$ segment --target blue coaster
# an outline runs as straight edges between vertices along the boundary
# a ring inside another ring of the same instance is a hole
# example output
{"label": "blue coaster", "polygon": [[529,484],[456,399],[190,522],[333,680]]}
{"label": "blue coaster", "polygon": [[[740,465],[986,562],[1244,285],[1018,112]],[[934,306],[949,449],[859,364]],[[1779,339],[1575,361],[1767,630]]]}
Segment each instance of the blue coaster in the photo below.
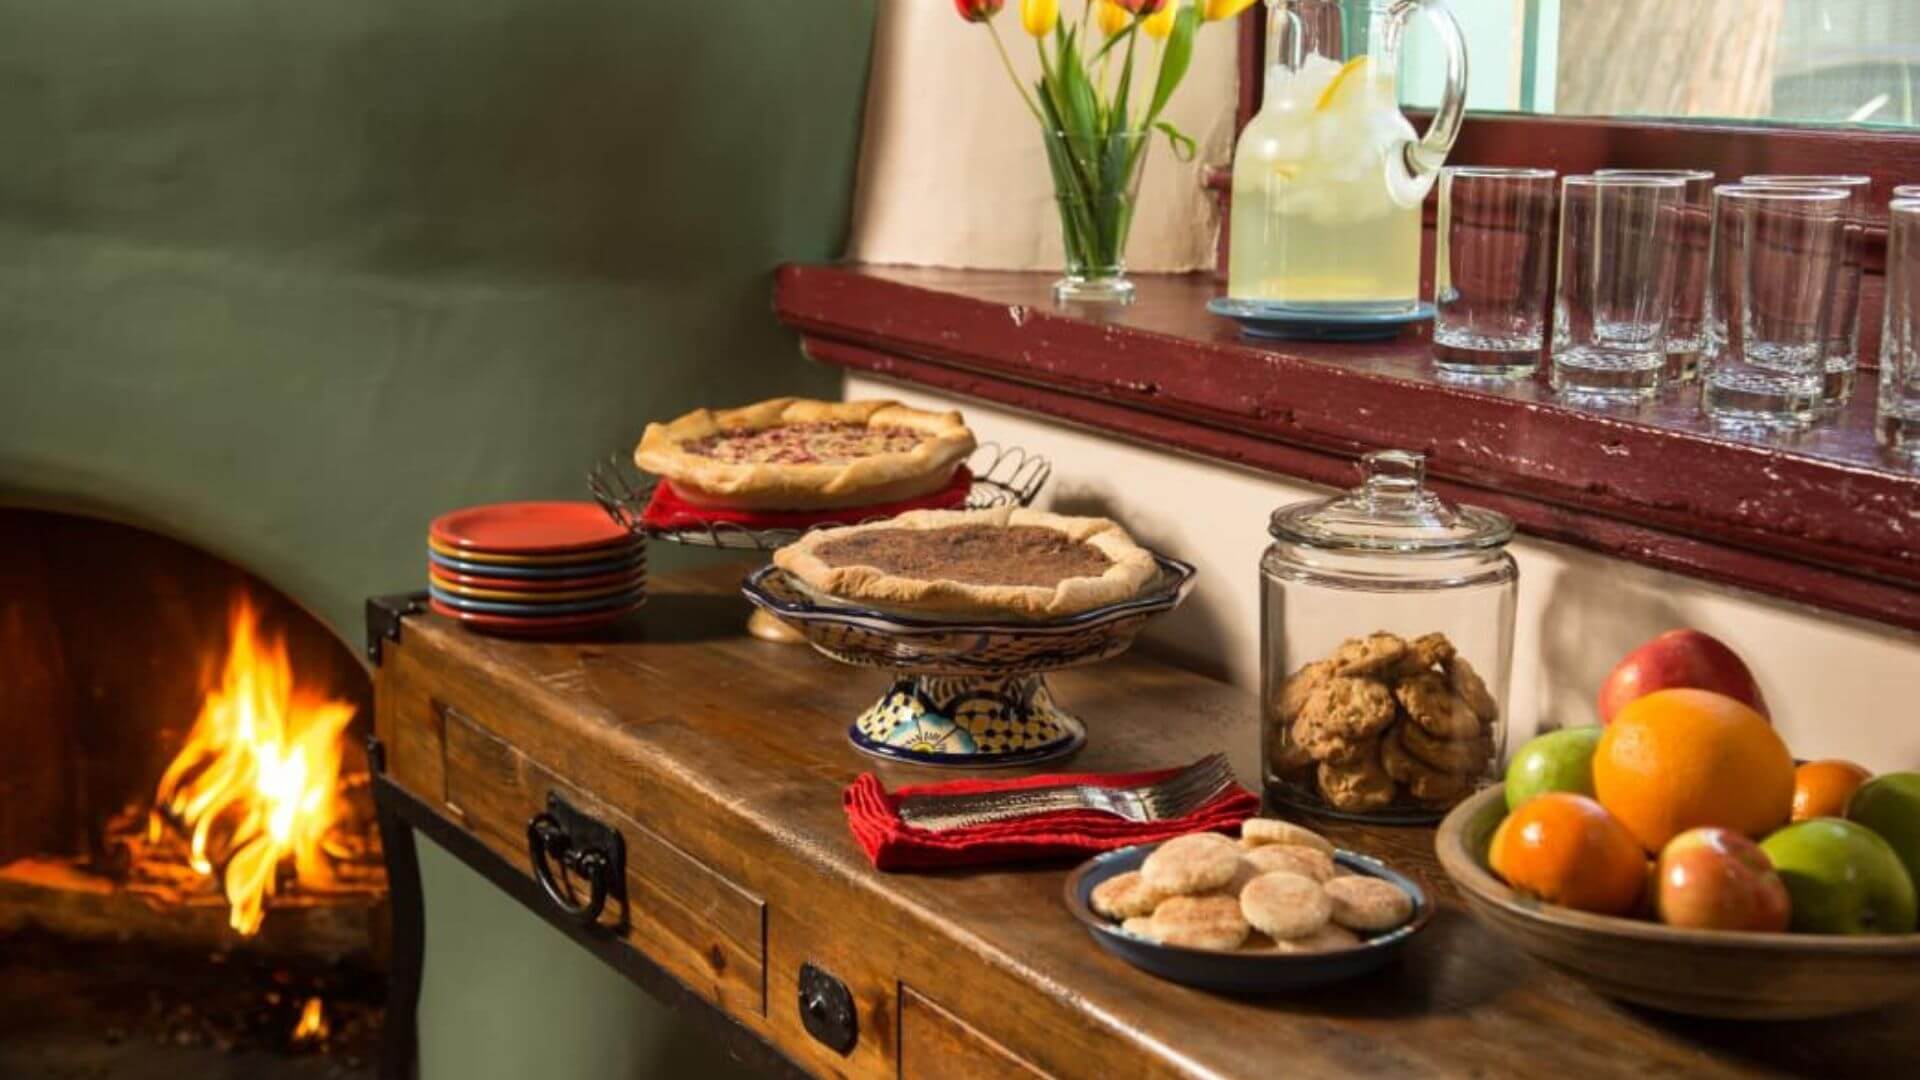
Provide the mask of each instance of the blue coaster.
{"label": "blue coaster", "polygon": [[1317,341],[1356,342],[1388,340],[1396,336],[1404,326],[1431,320],[1435,314],[1433,304],[1423,302],[1408,312],[1335,314],[1290,306],[1276,302],[1217,297],[1207,304],[1209,312],[1237,321],[1246,337],[1270,340],[1284,339]]}

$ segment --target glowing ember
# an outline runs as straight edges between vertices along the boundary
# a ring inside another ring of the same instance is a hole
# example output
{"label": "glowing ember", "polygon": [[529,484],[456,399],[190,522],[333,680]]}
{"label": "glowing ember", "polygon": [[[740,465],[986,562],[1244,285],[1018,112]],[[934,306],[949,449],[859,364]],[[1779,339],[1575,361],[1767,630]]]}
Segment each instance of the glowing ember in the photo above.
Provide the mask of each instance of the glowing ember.
{"label": "glowing ember", "polygon": [[[235,601],[230,618],[228,650],[218,680],[208,691],[186,743],[162,775],[148,825],[149,839],[157,841],[169,821],[190,833],[189,865],[201,875],[212,876],[221,864],[232,928],[247,936],[259,930],[266,897],[275,893],[279,867],[290,859],[297,882],[316,887],[332,884],[334,874],[321,843],[344,809],[337,792],[345,729],[355,713],[353,707],[296,684],[284,637],[263,637],[252,605],[244,595]],[[319,1023],[319,1002],[316,998],[307,1007]]]}
{"label": "glowing ember", "polygon": [[291,1036],[292,1042],[296,1044],[325,1040],[330,1032],[324,1013],[322,999],[316,996],[308,998]]}

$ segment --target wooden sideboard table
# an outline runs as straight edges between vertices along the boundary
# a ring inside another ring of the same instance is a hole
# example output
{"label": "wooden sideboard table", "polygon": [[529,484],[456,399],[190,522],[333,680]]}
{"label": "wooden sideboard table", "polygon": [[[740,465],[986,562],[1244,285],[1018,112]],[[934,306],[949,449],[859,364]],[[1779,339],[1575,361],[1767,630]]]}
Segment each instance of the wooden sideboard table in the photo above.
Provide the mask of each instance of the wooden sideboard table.
{"label": "wooden sideboard table", "polygon": [[[396,949],[390,1075],[408,1073],[423,928],[413,844],[418,829],[617,969],[769,1071],[921,1078],[962,1076],[1591,1075],[1886,1074],[1920,1064],[1920,1006],[1832,1022],[1756,1024],[1686,1020],[1611,1004],[1525,957],[1472,921],[1436,866],[1429,829],[1324,826],[1344,846],[1375,853],[1423,880],[1443,908],[1398,966],[1361,981],[1286,997],[1235,1000],[1159,981],[1101,952],[1062,907],[1064,868],[884,875],[870,866],[847,832],[841,791],[860,771],[875,769],[889,786],[928,779],[934,771],[869,761],[844,741],[848,719],[874,696],[879,675],[745,635],[740,564],[656,580],[647,608],[615,637],[588,643],[515,642],[478,636],[439,616],[405,613],[390,599],[369,604],[370,649],[377,660],[376,787],[395,888]],[[1053,677],[1055,688],[1090,725],[1089,745],[1068,768],[1114,771],[1182,763],[1218,748],[1233,754],[1241,777],[1257,777],[1254,702],[1244,693],[1166,664],[1135,655]],[[559,899],[585,902],[594,874],[610,887],[593,918],[565,913],[530,869],[536,843],[556,870],[575,856]]]}

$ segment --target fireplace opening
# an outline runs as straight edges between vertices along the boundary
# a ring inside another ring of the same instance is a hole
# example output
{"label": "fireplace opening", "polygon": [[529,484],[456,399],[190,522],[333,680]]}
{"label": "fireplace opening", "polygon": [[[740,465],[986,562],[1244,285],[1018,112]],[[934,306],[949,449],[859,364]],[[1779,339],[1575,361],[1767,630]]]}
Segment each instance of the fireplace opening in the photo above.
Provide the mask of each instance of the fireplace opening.
{"label": "fireplace opening", "polygon": [[213,554],[153,532],[87,517],[27,509],[0,510],[0,813],[0,1075],[134,1075],[164,1063],[172,1075],[258,1075],[270,1060],[277,1074],[349,1075],[371,1068],[380,1025],[387,929],[386,886],[363,743],[371,724],[371,680],[352,652],[320,622],[272,586]]}

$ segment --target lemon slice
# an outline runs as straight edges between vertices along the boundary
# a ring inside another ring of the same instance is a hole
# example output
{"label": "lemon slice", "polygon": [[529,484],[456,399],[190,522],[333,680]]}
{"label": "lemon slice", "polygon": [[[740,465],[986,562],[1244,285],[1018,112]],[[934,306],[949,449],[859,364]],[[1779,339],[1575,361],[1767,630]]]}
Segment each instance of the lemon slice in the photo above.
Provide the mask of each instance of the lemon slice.
{"label": "lemon slice", "polygon": [[1370,58],[1366,55],[1360,55],[1346,62],[1323,90],[1315,104],[1315,113],[1328,111],[1343,94],[1343,88],[1351,86],[1347,94],[1364,90],[1370,70]]}

